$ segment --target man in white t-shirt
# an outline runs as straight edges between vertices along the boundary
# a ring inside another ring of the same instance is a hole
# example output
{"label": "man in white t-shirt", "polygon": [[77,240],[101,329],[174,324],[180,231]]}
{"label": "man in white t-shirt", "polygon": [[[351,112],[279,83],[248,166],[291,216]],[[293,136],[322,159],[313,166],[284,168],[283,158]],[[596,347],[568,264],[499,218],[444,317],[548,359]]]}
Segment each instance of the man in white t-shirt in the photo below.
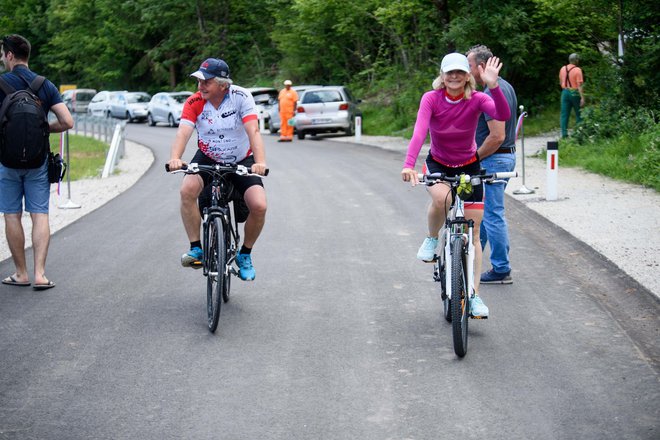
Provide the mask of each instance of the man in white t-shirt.
{"label": "man in white t-shirt", "polygon": [[[186,101],[177,133],[171,148],[171,154],[168,164],[171,171],[180,169],[184,163],[181,159],[187,144],[196,128],[198,135],[198,149],[190,162],[202,164],[227,163],[246,165],[254,174],[265,175],[267,167],[263,142],[259,130],[257,111],[252,95],[244,88],[234,85],[229,76],[229,67],[222,59],[209,58],[202,63],[197,71],[190,75],[198,79],[198,91]],[[250,281],[256,277],[251,258],[251,251],[264,226],[267,207],[266,196],[261,178],[254,176],[231,176],[235,189],[241,193],[249,211],[244,228],[244,241],[236,259],[241,279]],[[197,201],[203,189],[210,181],[210,176],[189,174],[184,177],[181,187],[181,214],[184,226],[190,242],[190,250],[181,257],[183,267],[199,268],[202,255],[200,231],[201,219]]]}

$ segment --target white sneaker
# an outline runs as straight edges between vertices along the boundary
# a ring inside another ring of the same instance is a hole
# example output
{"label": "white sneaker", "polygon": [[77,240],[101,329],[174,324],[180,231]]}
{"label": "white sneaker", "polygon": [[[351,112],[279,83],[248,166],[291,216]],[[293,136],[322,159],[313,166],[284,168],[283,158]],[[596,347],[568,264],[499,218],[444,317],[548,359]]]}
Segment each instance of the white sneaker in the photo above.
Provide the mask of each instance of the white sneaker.
{"label": "white sneaker", "polygon": [[419,249],[417,254],[417,258],[423,261],[428,262],[432,262],[435,257],[435,250],[438,244],[438,238],[426,237],[424,241]]}
{"label": "white sneaker", "polygon": [[483,302],[479,296],[475,295],[470,299],[470,313],[472,317],[484,319],[488,318],[489,314],[489,310],[487,306]]}

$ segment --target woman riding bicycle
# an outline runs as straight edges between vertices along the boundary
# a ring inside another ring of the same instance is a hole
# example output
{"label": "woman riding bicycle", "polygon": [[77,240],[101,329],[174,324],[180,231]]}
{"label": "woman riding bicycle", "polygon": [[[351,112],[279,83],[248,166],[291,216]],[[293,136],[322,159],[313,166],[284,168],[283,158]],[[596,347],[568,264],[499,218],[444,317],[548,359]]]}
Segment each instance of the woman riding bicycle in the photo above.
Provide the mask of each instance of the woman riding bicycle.
{"label": "woman riding bicycle", "polygon": [[[492,97],[476,90],[476,83],[471,74],[467,57],[458,53],[450,53],[442,59],[440,75],[433,81],[433,89],[422,96],[413,134],[408,147],[407,155],[402,172],[402,179],[415,185],[419,183],[418,176],[414,169],[419,154],[429,131],[431,136],[431,147],[425,163],[427,173],[445,173],[449,176],[479,174],[480,166],[475,139],[476,128],[480,114],[484,112],[496,120],[505,121],[510,117],[510,110],[505,97],[499,88],[497,80],[502,65],[496,56],[487,61],[485,68],[479,67],[481,77],[491,91]],[[438,234],[444,222],[451,203],[450,187],[445,184],[439,184],[427,188],[432,200],[428,210],[428,235],[419,249],[417,258],[427,262],[433,261],[438,241]],[[479,231],[483,213],[483,185],[474,186],[472,195],[465,202],[465,217],[474,221],[473,242],[480,243]],[[480,246],[475,246],[475,294],[470,304],[473,317],[488,317],[488,309],[477,294],[482,255]]]}
{"label": "woman riding bicycle", "polygon": [[[171,155],[168,164],[171,171],[179,170],[183,163],[181,159],[188,141],[196,128],[198,135],[198,149],[191,162],[206,165],[217,163],[236,163],[247,166],[255,174],[264,175],[267,168],[263,143],[259,130],[256,105],[251,94],[243,88],[232,84],[229,74],[229,67],[222,59],[209,58],[202,63],[199,70],[190,75],[198,79],[198,92],[191,96],[184,105],[179,128],[171,148]],[[264,226],[267,206],[265,191],[261,179],[256,176],[231,176],[234,188],[242,194],[249,211],[244,230],[244,242],[236,258],[240,277],[244,280],[254,280],[255,274],[250,253]],[[181,214],[184,226],[190,242],[190,250],[181,257],[183,267],[199,267],[203,254],[201,247],[200,232],[201,218],[197,203],[198,198],[204,187],[212,177],[188,174],[184,177],[181,187]]]}

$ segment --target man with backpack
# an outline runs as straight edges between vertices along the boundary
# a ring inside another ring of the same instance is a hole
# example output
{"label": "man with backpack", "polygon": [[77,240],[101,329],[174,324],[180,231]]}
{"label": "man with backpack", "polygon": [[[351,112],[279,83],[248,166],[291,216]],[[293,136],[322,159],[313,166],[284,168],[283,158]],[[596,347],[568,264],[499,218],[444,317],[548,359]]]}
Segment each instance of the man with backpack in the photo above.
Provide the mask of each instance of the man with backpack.
{"label": "man with backpack", "polygon": [[[1,283],[16,286],[32,286],[36,290],[46,290],[56,285],[45,276],[45,265],[50,238],[49,217],[50,186],[47,168],[48,134],[62,132],[73,127],[73,120],[56,87],[49,80],[44,80],[28,68],[31,47],[29,41],[22,36],[14,34],[3,37],[0,46],[1,61],[8,72],[0,76],[0,212],[4,213],[7,240],[15,266],[15,273],[3,279]],[[32,242],[34,257],[34,277],[31,285],[26,262],[25,247],[25,235],[22,223],[23,199],[25,203],[25,211],[29,212],[32,220]],[[57,119],[48,123],[46,116],[51,110]]]}

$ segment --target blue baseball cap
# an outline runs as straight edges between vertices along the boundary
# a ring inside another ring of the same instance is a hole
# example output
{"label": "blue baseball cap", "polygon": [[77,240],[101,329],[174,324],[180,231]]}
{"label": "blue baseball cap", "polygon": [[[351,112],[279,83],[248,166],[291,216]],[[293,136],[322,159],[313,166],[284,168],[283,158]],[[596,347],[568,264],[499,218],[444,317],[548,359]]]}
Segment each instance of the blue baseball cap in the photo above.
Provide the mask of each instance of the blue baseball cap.
{"label": "blue baseball cap", "polygon": [[191,76],[203,80],[207,80],[211,78],[217,77],[224,78],[229,78],[230,70],[229,72],[229,67],[226,62],[220,59],[213,58],[209,58],[202,62],[198,70],[190,75]]}

